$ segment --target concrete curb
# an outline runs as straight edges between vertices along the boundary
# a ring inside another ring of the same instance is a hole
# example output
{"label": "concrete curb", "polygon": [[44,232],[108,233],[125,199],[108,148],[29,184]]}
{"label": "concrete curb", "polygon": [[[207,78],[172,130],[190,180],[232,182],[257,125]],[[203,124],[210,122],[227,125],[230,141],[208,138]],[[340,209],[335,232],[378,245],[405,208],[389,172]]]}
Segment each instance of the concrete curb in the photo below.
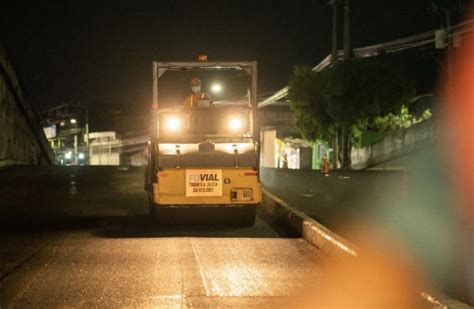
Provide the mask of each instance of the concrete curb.
{"label": "concrete curb", "polygon": [[312,218],[292,207],[287,203],[264,188],[262,188],[264,203],[262,203],[263,208],[272,216],[279,220],[284,222],[287,224],[302,236],[308,242],[323,252],[331,256],[358,256],[358,248],[348,241],[319,223]]}
{"label": "concrete curb", "polygon": [[425,292],[420,293],[424,299],[431,304],[434,308],[449,309],[471,309],[474,308],[466,304],[442,294],[441,295],[433,296]]}

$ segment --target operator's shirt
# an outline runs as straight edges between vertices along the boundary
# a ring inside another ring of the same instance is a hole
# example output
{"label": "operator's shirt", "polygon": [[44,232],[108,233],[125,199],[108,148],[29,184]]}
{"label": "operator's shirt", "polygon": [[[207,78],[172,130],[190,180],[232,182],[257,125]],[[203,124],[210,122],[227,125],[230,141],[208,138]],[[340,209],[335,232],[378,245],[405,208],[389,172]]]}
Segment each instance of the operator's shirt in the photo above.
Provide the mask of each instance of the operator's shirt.
{"label": "operator's shirt", "polygon": [[204,93],[200,93],[196,94],[192,94],[190,95],[185,99],[184,106],[185,109],[190,109],[196,107],[197,107],[197,101],[200,100],[209,100],[211,103],[211,108],[212,106],[212,101],[209,95]]}

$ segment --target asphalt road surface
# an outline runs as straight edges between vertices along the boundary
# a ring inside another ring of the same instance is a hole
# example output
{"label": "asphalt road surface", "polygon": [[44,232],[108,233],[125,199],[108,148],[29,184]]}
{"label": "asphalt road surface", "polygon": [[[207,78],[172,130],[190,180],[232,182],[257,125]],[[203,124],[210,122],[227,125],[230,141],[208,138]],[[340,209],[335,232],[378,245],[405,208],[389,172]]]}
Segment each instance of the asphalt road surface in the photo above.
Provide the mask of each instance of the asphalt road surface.
{"label": "asphalt road surface", "polygon": [[108,307],[195,307],[267,307],[292,305],[310,284],[321,281],[322,273],[320,265],[325,256],[289,230],[272,223],[260,210],[254,227],[225,226],[158,226],[147,217],[147,200],[143,188],[143,170],[113,167],[15,167],[0,170],[0,307],[89,307],[93,306]]}

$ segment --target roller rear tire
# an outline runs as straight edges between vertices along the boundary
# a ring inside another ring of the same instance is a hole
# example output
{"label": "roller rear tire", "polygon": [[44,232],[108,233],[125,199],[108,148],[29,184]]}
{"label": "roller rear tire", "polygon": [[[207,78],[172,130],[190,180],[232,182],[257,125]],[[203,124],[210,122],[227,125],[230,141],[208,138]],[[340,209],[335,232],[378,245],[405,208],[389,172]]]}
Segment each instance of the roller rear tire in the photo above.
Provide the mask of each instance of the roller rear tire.
{"label": "roller rear tire", "polygon": [[256,215],[256,208],[258,208],[254,205],[246,207],[245,206],[245,211],[242,218],[242,225],[245,226],[249,227],[255,225]]}

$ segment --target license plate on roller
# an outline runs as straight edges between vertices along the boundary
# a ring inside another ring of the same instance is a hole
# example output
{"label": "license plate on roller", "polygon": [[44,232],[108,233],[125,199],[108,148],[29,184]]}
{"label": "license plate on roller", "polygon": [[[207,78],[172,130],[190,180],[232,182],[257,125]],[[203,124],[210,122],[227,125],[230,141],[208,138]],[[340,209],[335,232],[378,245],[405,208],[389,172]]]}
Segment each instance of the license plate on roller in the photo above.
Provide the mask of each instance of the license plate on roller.
{"label": "license plate on roller", "polygon": [[235,189],[232,189],[231,192],[231,201],[235,202],[238,201],[251,201],[252,199],[252,189],[248,188],[239,188]]}

